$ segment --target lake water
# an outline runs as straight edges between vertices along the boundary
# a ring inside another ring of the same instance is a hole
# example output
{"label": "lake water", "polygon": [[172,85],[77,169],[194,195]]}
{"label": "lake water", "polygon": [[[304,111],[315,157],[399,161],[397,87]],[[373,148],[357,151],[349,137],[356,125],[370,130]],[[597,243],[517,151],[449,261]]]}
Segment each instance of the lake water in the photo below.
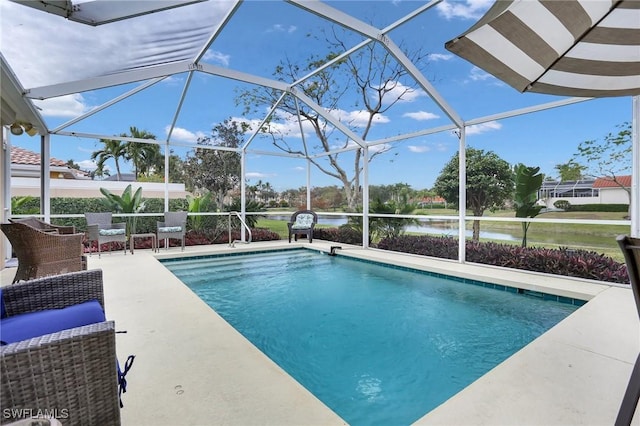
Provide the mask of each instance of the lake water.
{"label": "lake water", "polygon": [[[404,232],[413,233],[426,234],[440,236],[447,236],[458,237],[458,232],[457,221],[429,221],[429,224],[425,224],[418,226],[407,226]],[[496,240],[511,241],[521,240],[522,236],[514,236],[510,234],[504,233],[485,231],[480,230],[480,238],[484,238]],[[347,217],[321,217],[318,222],[324,225],[329,225],[337,227],[347,223]],[[290,216],[278,215],[269,215],[268,218],[275,220],[289,221]],[[472,238],[472,230],[466,230],[465,235]]]}

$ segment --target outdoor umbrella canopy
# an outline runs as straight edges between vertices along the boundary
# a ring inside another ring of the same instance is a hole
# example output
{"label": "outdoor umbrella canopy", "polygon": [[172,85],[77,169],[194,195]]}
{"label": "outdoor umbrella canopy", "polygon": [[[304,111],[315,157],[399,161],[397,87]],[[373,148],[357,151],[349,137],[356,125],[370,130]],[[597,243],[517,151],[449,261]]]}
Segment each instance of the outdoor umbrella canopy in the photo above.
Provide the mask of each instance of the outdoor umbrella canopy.
{"label": "outdoor umbrella canopy", "polygon": [[446,49],[465,59],[507,83],[521,92],[529,91],[548,94],[585,97],[600,97],[640,95],[640,1],[636,0],[539,0],[498,0],[479,21],[466,32],[445,44]]}

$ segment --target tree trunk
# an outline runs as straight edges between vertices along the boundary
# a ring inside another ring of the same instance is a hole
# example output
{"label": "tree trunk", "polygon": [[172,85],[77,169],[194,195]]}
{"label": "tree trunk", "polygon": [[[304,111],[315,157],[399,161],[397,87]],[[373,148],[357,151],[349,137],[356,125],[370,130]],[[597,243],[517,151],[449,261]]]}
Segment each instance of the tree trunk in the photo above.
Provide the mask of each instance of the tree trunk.
{"label": "tree trunk", "polygon": [[478,240],[479,242],[480,226],[480,221],[478,220],[474,220],[473,223],[473,233],[472,240],[477,242]]}
{"label": "tree trunk", "polygon": [[[473,241],[479,241],[480,231],[480,221],[478,220],[474,220],[473,225],[473,235],[472,237]],[[483,216],[484,210],[478,207],[479,208],[474,208],[472,209],[474,216]]]}

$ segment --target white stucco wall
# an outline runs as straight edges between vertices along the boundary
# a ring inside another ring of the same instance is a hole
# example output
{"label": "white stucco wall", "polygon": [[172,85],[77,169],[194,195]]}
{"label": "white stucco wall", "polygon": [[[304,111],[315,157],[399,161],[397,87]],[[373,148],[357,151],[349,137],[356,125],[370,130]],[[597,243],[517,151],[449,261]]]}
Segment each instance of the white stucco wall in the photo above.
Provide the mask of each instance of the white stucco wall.
{"label": "white stucco wall", "polygon": [[629,204],[629,198],[627,192],[621,188],[599,188],[599,195],[595,197],[570,197],[548,198],[542,200],[544,204],[547,208],[552,208],[554,203],[559,200],[564,200],[573,205],[600,204]]}
{"label": "white stucco wall", "polygon": [[[141,186],[143,198],[164,198],[165,192],[165,183],[139,182],[105,181],[63,179],[52,179],[50,186],[50,196],[53,198],[61,197],[80,198],[98,198],[103,196],[100,191],[100,188],[105,188],[119,196],[130,183],[134,192]],[[40,181],[36,178],[11,177],[11,196],[29,196],[40,197]],[[169,191],[169,198],[173,199],[178,198],[185,198],[187,194],[184,184],[168,183]]]}

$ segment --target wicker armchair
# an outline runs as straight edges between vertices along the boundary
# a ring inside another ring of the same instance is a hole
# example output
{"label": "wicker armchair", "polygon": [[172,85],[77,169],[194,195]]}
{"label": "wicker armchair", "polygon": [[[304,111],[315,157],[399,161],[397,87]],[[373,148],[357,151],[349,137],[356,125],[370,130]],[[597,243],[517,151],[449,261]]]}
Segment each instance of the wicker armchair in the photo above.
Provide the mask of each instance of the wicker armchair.
{"label": "wicker armchair", "polygon": [[164,212],[164,221],[157,221],[157,237],[158,245],[161,240],[165,241],[164,245],[168,250],[169,244],[169,239],[180,239],[182,251],[184,251],[185,243],[186,224],[187,218],[187,212]]}
{"label": "wicker armchair", "polygon": [[55,225],[42,221],[35,217],[30,217],[26,218],[14,219],[9,219],[9,222],[14,223],[23,223],[32,227],[39,230],[46,232],[51,232],[61,234],[72,234],[76,233],[74,226],[67,226]]}
{"label": "wicker armchair", "polygon": [[[631,288],[637,311],[640,318],[640,238],[635,238],[622,235],[617,237],[617,241],[624,255],[627,268],[630,280]],[[614,425],[630,425],[633,419],[636,408],[640,399],[640,355],[639,353],[636,360]]]}
{"label": "wicker armchair", "polygon": [[23,223],[7,223],[0,226],[11,244],[18,260],[18,267],[13,282],[32,279],[46,276],[78,271],[85,269],[87,264],[83,264],[83,234],[61,234],[44,232]]}
{"label": "wicker armchair", "polygon": [[[115,341],[115,326],[113,321],[104,321],[0,346],[0,367],[1,377],[0,396],[3,412],[16,413],[22,412],[26,416],[47,410],[65,425],[120,425],[120,409],[118,393],[118,378]],[[95,299],[104,307],[102,270],[89,270],[33,280],[1,288],[7,317],[48,309],[59,309]],[[0,419],[2,425],[19,419],[4,415]]]}
{"label": "wicker armchair", "polygon": [[[123,242],[124,253],[126,256],[126,243],[127,239],[126,230],[126,223],[112,223],[112,213],[107,212],[105,213],[85,213],[85,217],[87,222],[87,231],[89,244],[93,241],[97,241],[98,252],[99,258],[101,254],[101,245],[105,243],[118,242]],[[91,255],[91,249],[89,253]]]}
{"label": "wicker armchair", "polygon": [[310,210],[303,210],[295,212],[291,217],[291,221],[287,223],[288,227],[288,231],[289,244],[293,235],[296,242],[299,235],[305,235],[308,239],[309,243],[312,243],[314,226],[317,222],[317,214]]}

